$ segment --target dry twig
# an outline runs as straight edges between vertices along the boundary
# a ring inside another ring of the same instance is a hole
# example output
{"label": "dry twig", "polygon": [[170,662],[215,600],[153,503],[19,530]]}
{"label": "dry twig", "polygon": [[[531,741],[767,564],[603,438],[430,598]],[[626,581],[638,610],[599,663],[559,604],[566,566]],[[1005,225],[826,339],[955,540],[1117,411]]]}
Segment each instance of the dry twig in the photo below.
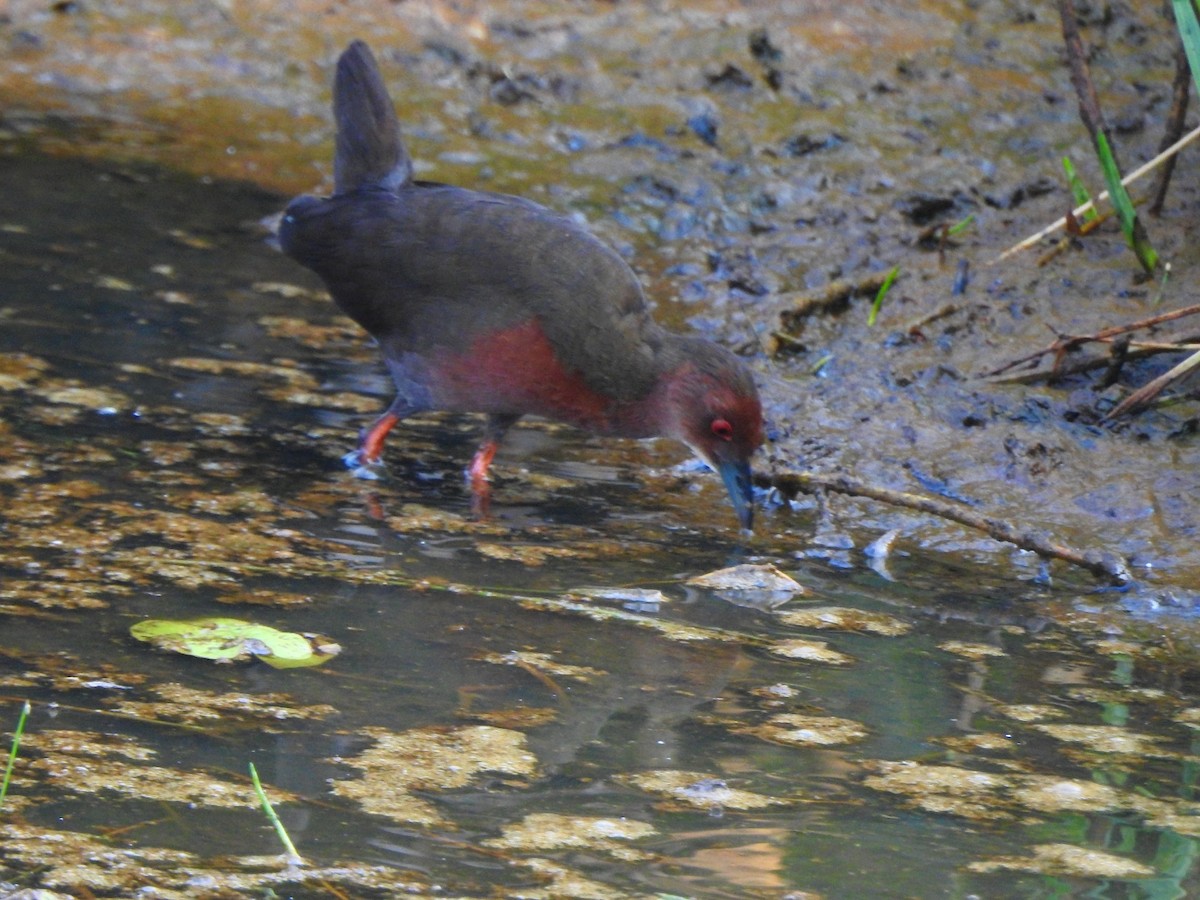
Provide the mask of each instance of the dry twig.
{"label": "dry twig", "polygon": [[1139,411],[1145,407],[1166,388],[1184,378],[1200,365],[1200,351],[1193,354],[1167,372],[1153,380],[1131,394],[1104,416],[1107,421],[1127,413]]}
{"label": "dry twig", "polygon": [[[1189,99],[1191,75],[1186,53],[1181,36],[1176,36],[1176,68],[1172,92],[1172,104],[1159,148],[1160,153],[1179,140],[1183,132]],[[1171,156],[1164,163],[1154,191],[1154,198],[1148,210],[1150,215],[1159,216],[1162,210],[1175,163],[1175,157]]]}
{"label": "dry twig", "polygon": [[[1153,170],[1167,160],[1177,155],[1184,147],[1200,138],[1200,127],[1197,127],[1146,163],[1123,178],[1121,183],[1127,186]],[[1065,216],[1009,248],[994,259],[989,261],[986,265],[994,265],[1025,249],[1036,244],[1044,238],[1064,228],[1069,219]],[[1083,204],[1070,212],[1072,217],[1079,219],[1095,207],[1097,203],[1108,198],[1108,191],[1103,191],[1094,200]]]}
{"label": "dry twig", "polygon": [[1109,327],[1089,335],[1075,336],[1062,335],[1047,347],[1007,363],[989,372],[981,373],[980,377],[990,377],[997,376],[1026,363],[1034,365],[1045,355],[1054,354],[1056,358],[1054,366],[1049,375],[1053,376],[1058,370],[1058,364],[1066,353],[1087,343],[1107,341],[1122,334],[1154,326],[1200,313],[1200,304],[1153,316],[1127,324]]}

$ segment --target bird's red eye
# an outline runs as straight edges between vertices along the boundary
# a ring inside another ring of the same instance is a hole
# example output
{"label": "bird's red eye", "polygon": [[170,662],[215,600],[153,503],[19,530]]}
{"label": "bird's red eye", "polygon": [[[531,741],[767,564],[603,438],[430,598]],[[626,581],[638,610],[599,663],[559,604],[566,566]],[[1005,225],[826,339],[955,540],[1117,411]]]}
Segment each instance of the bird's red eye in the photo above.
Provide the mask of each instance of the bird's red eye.
{"label": "bird's red eye", "polygon": [[734,431],[733,426],[726,420],[722,418],[718,418],[713,420],[710,427],[713,434],[717,437],[723,440],[728,441],[732,439]]}

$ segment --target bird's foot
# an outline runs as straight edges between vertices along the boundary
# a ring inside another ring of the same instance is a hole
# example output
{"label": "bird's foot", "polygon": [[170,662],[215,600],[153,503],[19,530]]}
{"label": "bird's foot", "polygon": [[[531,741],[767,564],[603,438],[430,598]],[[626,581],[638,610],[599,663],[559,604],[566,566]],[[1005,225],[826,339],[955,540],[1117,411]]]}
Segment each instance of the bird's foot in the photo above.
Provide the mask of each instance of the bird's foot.
{"label": "bird's foot", "polygon": [[489,481],[489,469],[498,447],[496,439],[486,439],[477,451],[465,474],[471,493],[471,512],[476,519],[487,519],[490,513],[491,487]]}
{"label": "bird's foot", "polygon": [[382,480],[384,471],[383,464],[379,458],[369,459],[365,456],[361,449],[357,449],[344,455],[342,460],[354,477],[365,480]]}
{"label": "bird's foot", "polygon": [[490,516],[491,492],[490,484],[486,480],[469,479],[471,494],[471,502],[470,506],[472,517],[478,520],[487,520]]}

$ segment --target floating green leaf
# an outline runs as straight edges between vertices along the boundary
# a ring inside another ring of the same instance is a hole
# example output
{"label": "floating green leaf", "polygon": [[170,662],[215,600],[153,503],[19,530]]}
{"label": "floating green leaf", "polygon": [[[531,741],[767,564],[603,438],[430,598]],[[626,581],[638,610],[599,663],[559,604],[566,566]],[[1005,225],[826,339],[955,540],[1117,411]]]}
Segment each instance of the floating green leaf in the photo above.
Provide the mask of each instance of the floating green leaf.
{"label": "floating green leaf", "polygon": [[318,665],[340,652],[340,646],[322,637],[281,631],[267,626],[232,618],[211,617],[188,620],[145,619],[130,628],[133,638],[153,644],[161,649],[205,659],[224,661],[237,661],[257,658],[276,668],[286,668]]}

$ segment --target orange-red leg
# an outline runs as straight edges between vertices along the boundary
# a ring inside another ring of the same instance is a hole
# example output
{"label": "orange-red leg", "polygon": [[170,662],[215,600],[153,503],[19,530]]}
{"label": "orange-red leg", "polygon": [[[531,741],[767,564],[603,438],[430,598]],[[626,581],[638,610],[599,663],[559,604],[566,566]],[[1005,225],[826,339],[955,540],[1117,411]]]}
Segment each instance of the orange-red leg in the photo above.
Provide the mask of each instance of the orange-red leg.
{"label": "orange-red leg", "polygon": [[484,438],[476,452],[466,473],[471,491],[471,508],[474,515],[480,518],[486,518],[490,509],[491,492],[488,475],[491,464],[496,454],[501,439],[507,431],[520,417],[515,415],[490,415],[487,420]]}
{"label": "orange-red leg", "polygon": [[488,470],[498,448],[498,443],[493,440],[485,440],[477,450],[467,471],[467,475],[471,493],[471,511],[476,518],[486,519],[490,512],[491,489],[488,477]]}
{"label": "orange-red leg", "polygon": [[399,416],[389,410],[381,416],[364,432],[360,441],[358,452],[361,465],[371,465],[376,464],[381,456],[384,442],[388,434],[400,420]]}
{"label": "orange-red leg", "polygon": [[359,477],[371,479],[378,478],[379,461],[381,456],[385,439],[394,426],[410,413],[417,411],[397,401],[370,426],[363,431],[357,448],[343,457],[343,461]]}
{"label": "orange-red leg", "polygon": [[488,481],[488,471],[498,449],[498,444],[496,440],[486,439],[475,453],[467,473],[473,490],[482,485],[486,485]]}

